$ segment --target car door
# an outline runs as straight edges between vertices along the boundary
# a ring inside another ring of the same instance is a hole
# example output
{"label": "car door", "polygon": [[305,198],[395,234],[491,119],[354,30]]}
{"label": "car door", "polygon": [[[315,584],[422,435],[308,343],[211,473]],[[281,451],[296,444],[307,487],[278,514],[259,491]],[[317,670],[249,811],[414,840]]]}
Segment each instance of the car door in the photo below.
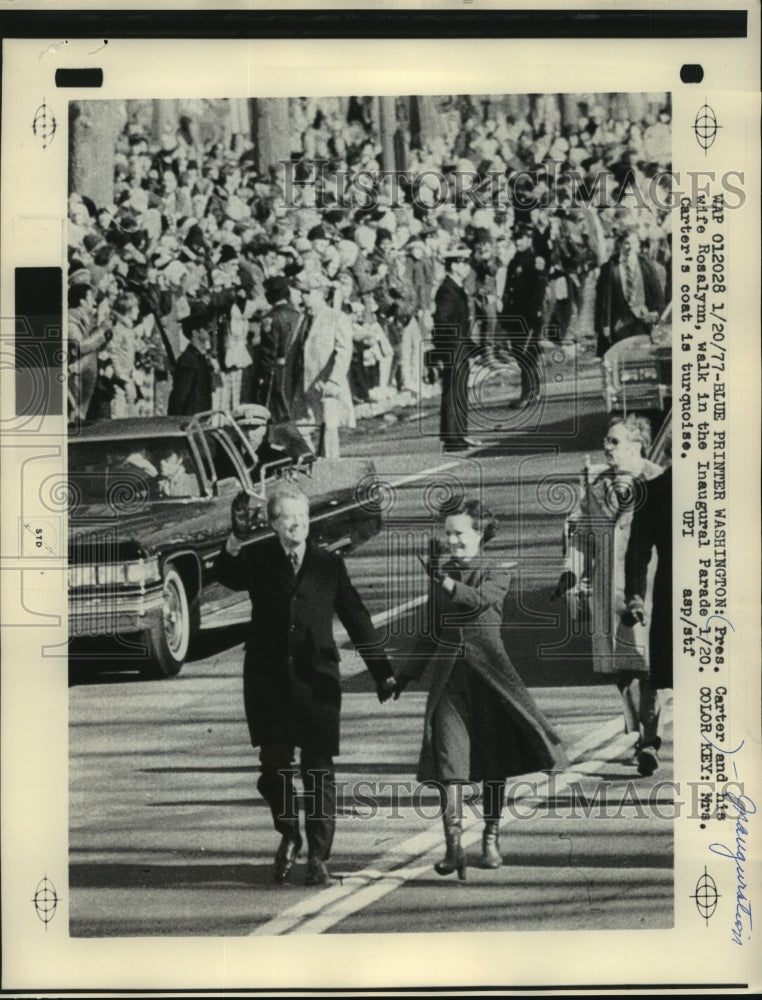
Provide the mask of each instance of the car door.
{"label": "car door", "polygon": [[[233,444],[225,428],[221,427],[208,427],[202,431],[204,459],[212,491],[209,517],[214,521],[213,544],[208,544],[202,554],[202,578],[201,627],[207,628],[248,618],[248,595],[244,592],[231,591],[220,584],[212,574],[214,562],[230,531],[232,501],[242,489],[252,490],[251,479],[240,452]],[[255,534],[265,535],[269,533],[265,520],[265,512],[263,503],[262,524]],[[228,612],[240,605],[240,613],[231,618]]]}

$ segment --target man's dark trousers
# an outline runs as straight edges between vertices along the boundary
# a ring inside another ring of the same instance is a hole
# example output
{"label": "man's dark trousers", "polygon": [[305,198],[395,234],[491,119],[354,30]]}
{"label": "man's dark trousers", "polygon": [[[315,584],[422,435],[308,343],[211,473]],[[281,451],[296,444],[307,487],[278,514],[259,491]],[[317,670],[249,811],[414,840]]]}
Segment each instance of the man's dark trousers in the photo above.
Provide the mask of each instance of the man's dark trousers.
{"label": "man's dark trousers", "polygon": [[[333,758],[321,752],[301,747],[300,768],[304,792],[305,828],[309,857],[329,861],[335,829],[336,803],[335,774]],[[289,834],[296,840],[299,836],[299,816],[297,796],[294,781],[297,771],[293,764],[295,747],[284,743],[272,743],[260,747],[261,773],[257,788],[271,809],[275,830],[283,835]]]}

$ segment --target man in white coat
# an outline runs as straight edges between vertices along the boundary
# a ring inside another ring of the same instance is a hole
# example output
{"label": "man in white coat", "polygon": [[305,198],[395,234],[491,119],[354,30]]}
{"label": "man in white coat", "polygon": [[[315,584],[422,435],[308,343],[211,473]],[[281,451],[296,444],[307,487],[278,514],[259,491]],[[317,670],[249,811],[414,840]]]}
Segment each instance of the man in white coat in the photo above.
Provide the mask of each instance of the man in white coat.
{"label": "man in white coat", "polygon": [[308,316],[307,332],[303,344],[303,377],[300,381],[303,392],[297,392],[293,414],[305,437],[309,440],[311,427],[319,427],[318,454],[328,458],[338,458],[340,453],[339,438],[339,427],[356,425],[348,376],[353,350],[352,328],[346,315],[328,305],[325,298],[328,282],[321,273],[304,272],[297,280]]}

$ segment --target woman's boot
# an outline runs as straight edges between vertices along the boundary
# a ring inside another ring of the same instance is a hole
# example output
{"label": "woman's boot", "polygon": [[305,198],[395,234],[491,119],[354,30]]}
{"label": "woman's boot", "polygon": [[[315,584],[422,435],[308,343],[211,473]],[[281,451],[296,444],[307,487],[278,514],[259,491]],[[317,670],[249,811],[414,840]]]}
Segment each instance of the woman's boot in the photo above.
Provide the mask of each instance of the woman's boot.
{"label": "woman's boot", "polygon": [[445,834],[446,851],[445,858],[434,865],[436,873],[443,876],[457,872],[459,880],[464,881],[466,877],[466,864],[465,855],[461,844],[462,828],[462,787],[458,784],[451,783],[444,786],[442,795],[443,805],[442,815]]}
{"label": "woman's boot", "polygon": [[502,866],[503,863],[499,848],[499,820],[486,820],[482,838],[482,846],[481,867],[488,869],[496,869]]}
{"label": "woman's boot", "polygon": [[501,867],[503,862],[499,847],[499,834],[500,818],[504,801],[504,782],[490,781],[485,781],[483,788],[483,812],[485,820],[485,825],[482,838],[482,854],[480,864],[482,868],[493,869]]}

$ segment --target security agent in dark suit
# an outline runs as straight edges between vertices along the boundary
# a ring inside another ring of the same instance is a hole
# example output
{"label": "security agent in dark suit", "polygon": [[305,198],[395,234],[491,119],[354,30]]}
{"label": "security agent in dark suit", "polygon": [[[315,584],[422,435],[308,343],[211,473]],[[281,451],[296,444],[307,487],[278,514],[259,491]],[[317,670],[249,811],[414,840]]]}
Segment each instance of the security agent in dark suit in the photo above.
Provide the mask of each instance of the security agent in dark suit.
{"label": "security agent in dark suit", "polygon": [[435,363],[441,370],[440,436],[444,451],[464,451],[478,443],[466,436],[468,424],[468,392],[470,359],[478,352],[477,345],[470,339],[471,319],[469,297],[464,285],[471,272],[471,252],[466,246],[457,246],[444,255],[446,275],[435,296],[435,309],[432,328],[433,354]]}
{"label": "security agent in dark suit", "polygon": [[537,266],[537,256],[532,244],[533,229],[522,224],[513,229],[517,252],[508,264],[501,313],[499,321],[521,373],[521,395],[514,405],[524,406],[539,399],[541,392],[540,361],[540,341],[545,290],[545,275]]}
{"label": "security agent in dark suit", "polygon": [[396,692],[396,682],[369,615],[350,580],[342,558],[309,542],[309,501],[295,485],[285,482],[268,500],[268,517],[277,537],[246,547],[234,531],[214,564],[217,577],[229,589],[250,591],[252,616],[244,663],[244,704],[252,745],[260,748],[261,773],[257,788],[270,806],[275,828],[283,837],[275,855],[274,878],[280,883],[286,878],[302,846],[292,763],[296,746],[301,748],[300,766],[305,798],[305,828],[308,851],[307,884],[328,885],[333,883],[328,867],[335,827],[336,800],[333,757],[339,752],[341,694],[338,653],[332,633],[333,614],[337,614],[373,676],[381,703]]}
{"label": "security agent in dark suit", "polygon": [[291,305],[289,284],[283,276],[274,276],[264,281],[265,296],[272,309],[262,318],[261,339],[257,356],[258,403],[269,408],[276,423],[290,419],[295,387],[301,379],[303,370],[303,339],[306,332],[306,317]]}
{"label": "security agent in dark suit", "polygon": [[182,319],[183,332],[191,341],[177,360],[173,374],[173,383],[168,403],[168,415],[189,416],[212,409],[212,398],[214,379],[214,373],[209,357],[211,346],[211,326],[214,321],[214,315],[211,310],[204,310]]}

